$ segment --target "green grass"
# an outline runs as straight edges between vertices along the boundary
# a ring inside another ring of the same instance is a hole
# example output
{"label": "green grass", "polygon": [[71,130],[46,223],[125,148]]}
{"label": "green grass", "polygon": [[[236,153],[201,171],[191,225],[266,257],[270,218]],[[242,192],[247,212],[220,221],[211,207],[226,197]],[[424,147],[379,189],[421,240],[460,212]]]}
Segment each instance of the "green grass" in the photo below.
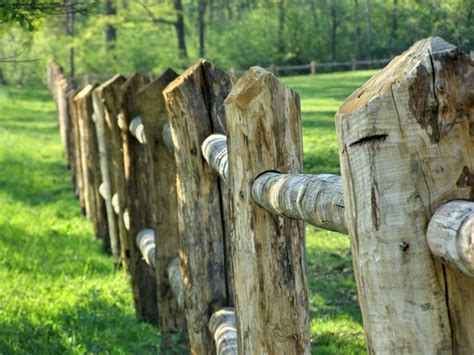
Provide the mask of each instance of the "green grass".
{"label": "green grass", "polygon": [[[19,353],[52,354],[65,353],[156,353],[160,347],[160,336],[154,328],[135,319],[128,279],[120,272],[114,273],[112,259],[102,251],[101,243],[93,238],[92,226],[81,214],[79,203],[74,197],[59,138],[54,105],[48,93],[43,89],[10,88],[0,88],[0,354]],[[313,344],[313,352],[317,354],[349,354],[366,352],[352,271],[349,241],[347,237],[307,226],[308,261]],[[371,76],[373,71],[287,78],[283,79],[302,97],[305,170],[312,173],[328,172],[339,173],[333,116],[341,101]]]}

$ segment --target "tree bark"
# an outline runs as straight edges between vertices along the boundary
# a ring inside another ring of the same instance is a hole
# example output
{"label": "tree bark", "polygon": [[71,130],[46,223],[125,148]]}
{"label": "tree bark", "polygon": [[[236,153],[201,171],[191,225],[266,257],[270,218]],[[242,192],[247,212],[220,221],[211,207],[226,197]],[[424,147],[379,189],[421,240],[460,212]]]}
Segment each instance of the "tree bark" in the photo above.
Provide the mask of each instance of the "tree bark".
{"label": "tree bark", "polygon": [[439,206],[452,199],[473,199],[474,184],[472,178],[474,149],[472,128],[474,119],[472,78],[474,74],[474,65],[469,56],[437,37],[420,41],[395,59],[383,70],[351,95],[341,107],[336,116],[336,126],[344,188],[347,221],[352,242],[353,260],[369,353],[474,353],[474,279],[454,269],[446,267],[432,258],[425,233],[429,221]]}
{"label": "tree bark", "polygon": [[198,0],[198,16],[199,38],[199,56],[202,58],[206,57],[205,56],[205,16],[207,4],[207,0]]}
{"label": "tree bark", "polygon": [[175,28],[177,37],[178,45],[178,55],[181,60],[187,60],[188,56],[187,51],[185,38],[184,17],[183,7],[182,4],[182,0],[174,0],[174,8],[176,12],[176,21]]}
{"label": "tree bark", "polygon": [[[114,58],[115,56],[114,51],[116,47],[116,43],[117,35],[115,26],[108,24],[106,28],[106,47],[108,52],[111,53]],[[116,1],[114,0],[106,0],[105,5],[105,14],[109,17],[115,16],[117,13]]]}

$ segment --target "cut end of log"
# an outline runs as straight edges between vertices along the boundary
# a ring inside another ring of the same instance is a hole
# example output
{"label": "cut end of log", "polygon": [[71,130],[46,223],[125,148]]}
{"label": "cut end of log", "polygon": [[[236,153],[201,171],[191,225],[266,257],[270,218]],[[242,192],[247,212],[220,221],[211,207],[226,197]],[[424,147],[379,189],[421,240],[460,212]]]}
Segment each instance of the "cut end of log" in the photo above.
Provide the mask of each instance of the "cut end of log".
{"label": "cut end of log", "polygon": [[110,192],[105,182],[104,182],[100,184],[99,188],[99,192],[101,196],[104,200],[106,200],[110,198]]}
{"label": "cut end of log", "polygon": [[470,276],[474,277],[474,202],[459,200],[455,200],[441,206],[435,213],[430,221],[427,232],[427,238],[430,249],[434,256],[438,258],[444,263]]}
{"label": "cut end of log", "polygon": [[234,308],[226,307],[215,312],[209,320],[209,330],[213,335],[215,342],[217,355],[225,355],[238,354],[237,343],[237,329]]}
{"label": "cut end of log", "polygon": [[118,214],[120,210],[119,200],[119,196],[118,193],[115,193],[112,197],[111,201],[112,205],[113,208],[115,213]]}
{"label": "cut end of log", "polygon": [[144,126],[142,120],[140,116],[136,116],[130,123],[129,126],[129,130],[132,135],[142,144],[146,144],[146,140]]}
{"label": "cut end of log", "polygon": [[141,252],[146,263],[154,267],[155,267],[155,258],[156,248],[154,230],[150,229],[144,229],[139,232],[136,237],[136,244]]}
{"label": "cut end of log", "polygon": [[213,169],[223,180],[227,185],[228,181],[228,158],[227,139],[225,135],[221,134],[212,134],[203,141],[201,148],[202,154],[205,159]]}
{"label": "cut end of log", "polygon": [[124,225],[128,232],[129,230],[130,232],[130,214],[128,210],[129,209],[125,209],[125,211],[123,213],[123,219]]}

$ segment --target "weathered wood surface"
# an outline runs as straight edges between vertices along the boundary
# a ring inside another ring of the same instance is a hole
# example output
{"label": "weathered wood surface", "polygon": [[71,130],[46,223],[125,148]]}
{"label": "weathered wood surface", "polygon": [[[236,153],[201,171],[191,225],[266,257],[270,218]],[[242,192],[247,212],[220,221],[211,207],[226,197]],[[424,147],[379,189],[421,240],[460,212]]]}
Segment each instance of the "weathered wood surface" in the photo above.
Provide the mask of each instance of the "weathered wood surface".
{"label": "weathered wood surface", "polygon": [[[208,321],[213,312],[222,307],[229,305],[228,288],[226,284],[226,270],[225,245],[226,237],[230,236],[230,229],[224,229],[224,215],[228,213],[222,203],[219,181],[201,155],[200,148],[205,138],[215,131],[223,131],[219,125],[223,118],[213,117],[211,108],[220,104],[212,100],[209,94],[210,90],[219,91],[218,87],[226,82],[212,80],[212,72],[208,73],[209,65],[203,61],[199,61],[166,87],[163,92],[168,110],[176,162],[179,230],[181,271],[183,278],[187,322],[192,354],[212,354],[215,350],[212,337],[208,329]],[[214,72],[219,71],[212,66]]]}
{"label": "weathered wood surface", "polygon": [[340,176],[329,174],[309,175],[311,174],[284,174],[270,172],[260,175],[254,182],[252,188],[252,196],[255,202],[274,214],[291,218],[301,219],[317,227],[346,234],[348,233],[344,217],[344,200],[342,184],[342,180]]}
{"label": "weathered wood surface", "polygon": [[151,177],[153,184],[151,195],[153,206],[155,238],[158,248],[156,252],[155,269],[160,332],[165,335],[186,328],[186,323],[184,311],[178,307],[177,301],[173,295],[168,277],[168,266],[172,260],[178,256],[179,245],[178,228],[178,213],[176,183],[176,165],[173,152],[168,149],[166,142],[162,137],[165,130],[169,131],[169,125],[168,116],[162,92],[167,85],[178,76],[172,69],[166,69],[156,80],[142,88],[137,95],[138,108],[141,114],[147,144],[146,145],[150,159]]}
{"label": "weathered wood surface", "polygon": [[139,319],[154,324],[158,324],[158,315],[155,278],[153,269],[142,259],[140,250],[136,246],[135,240],[136,236],[142,229],[154,227],[152,209],[151,192],[153,187],[149,178],[150,174],[149,158],[146,146],[140,143],[131,133],[129,128],[131,123],[139,114],[136,97],[138,90],[146,84],[145,78],[141,74],[134,72],[121,87],[120,109],[121,127],[121,137],[123,156],[124,178],[124,196],[122,212],[122,217],[127,233],[127,239],[126,244],[129,252],[125,254],[127,267],[131,277],[132,287],[136,312]]}
{"label": "weathered wood surface", "polygon": [[76,106],[74,101],[74,97],[78,92],[75,90],[71,90],[66,94],[67,101],[68,113],[70,125],[70,140],[71,144],[70,148],[71,156],[71,173],[74,186],[75,194],[79,199],[82,211],[85,212],[85,208],[83,192],[83,179],[81,159],[80,139],[79,124]]}
{"label": "weathered wood surface", "polygon": [[276,79],[271,73],[261,68],[252,67],[236,84],[225,102],[229,143],[229,179],[233,193],[233,206],[235,226],[234,249],[235,304],[239,337],[239,354],[310,354],[309,316],[306,271],[304,222],[276,216],[256,204],[252,198],[252,183],[256,177],[267,171],[295,174],[302,171],[302,153],[300,107],[298,95]]}
{"label": "weathered wood surface", "polygon": [[117,75],[112,78],[101,85],[95,90],[99,98],[104,105],[104,128],[105,144],[108,150],[110,181],[110,188],[112,199],[112,207],[115,194],[118,210],[115,214],[120,250],[120,262],[127,270],[127,256],[130,255],[130,247],[128,241],[128,235],[122,218],[125,207],[125,184],[123,154],[123,150],[118,121],[122,94],[121,87],[127,79],[123,76]]}
{"label": "weathered wood surface", "polygon": [[[260,205],[274,214],[303,220],[318,227],[347,234],[347,229],[344,218],[344,206],[342,180],[340,176],[328,174],[313,175],[305,174],[299,174],[293,175],[270,172],[263,174],[255,179],[252,189],[252,198]],[[228,180],[228,157],[227,138],[221,134],[212,134],[202,143],[202,154],[205,159],[226,184]]]}
{"label": "weathered wood surface", "polygon": [[100,197],[99,189],[102,179],[100,171],[100,155],[98,147],[96,128],[93,119],[92,93],[95,87],[92,85],[87,85],[74,98],[77,108],[81,141],[81,156],[86,208],[86,212],[93,223],[96,237],[102,240],[105,249],[109,251],[110,243],[108,233],[107,217],[105,204],[104,200]]}
{"label": "weathered wood surface", "polygon": [[67,93],[73,88],[66,79],[64,75],[63,68],[53,61],[48,64],[48,87],[52,94],[56,104],[58,116],[58,122],[61,139],[66,157],[69,157],[69,151],[68,132],[70,128],[70,121],[68,115]]}
{"label": "weathered wood surface", "polygon": [[116,267],[119,265],[120,252],[120,248],[118,231],[117,218],[112,207],[111,176],[112,162],[110,148],[108,145],[105,128],[105,110],[104,105],[99,96],[99,94],[96,89],[92,95],[97,140],[99,155],[101,178],[101,183],[99,187],[99,192],[104,200],[107,218],[108,234],[112,256]]}
{"label": "weathered wood surface", "polygon": [[182,274],[181,274],[179,257],[175,257],[166,268],[167,271],[170,288],[180,310],[185,310],[185,294]]}
{"label": "weathered wood surface", "polygon": [[427,236],[428,244],[433,255],[439,258],[444,263],[474,278],[474,202],[459,200],[455,200],[442,205],[436,212],[430,220],[427,231]]}
{"label": "weathered wood surface", "polygon": [[137,234],[136,239],[136,244],[142,255],[146,263],[154,268],[156,266],[155,262],[156,256],[155,258],[156,253],[155,234],[153,229],[143,229]]}
{"label": "weathered wood surface", "polygon": [[80,141],[79,140],[81,170],[82,174],[82,181],[84,193],[84,204],[86,212],[86,216],[90,219],[92,219],[95,213],[94,173],[94,158],[93,153],[94,146],[92,130],[90,98],[90,94],[94,88],[92,85],[88,85],[82,89],[74,96],[74,103],[76,107],[77,120],[78,124]]}
{"label": "weathered wood surface", "polygon": [[336,125],[343,181],[346,219],[352,241],[353,260],[369,353],[411,353],[416,354],[452,353],[465,354],[474,353],[474,279],[452,268],[446,267],[432,257],[425,234],[428,222],[439,206],[453,199],[474,199],[474,128],[474,66],[470,57],[439,38],[431,38],[418,42],[394,60],[384,69],[351,95],[340,108],[336,116]]}
{"label": "weathered wood surface", "polygon": [[237,331],[234,308],[226,307],[215,312],[210,319],[209,324],[209,330],[213,335],[215,343],[217,355],[238,355],[237,335]]}

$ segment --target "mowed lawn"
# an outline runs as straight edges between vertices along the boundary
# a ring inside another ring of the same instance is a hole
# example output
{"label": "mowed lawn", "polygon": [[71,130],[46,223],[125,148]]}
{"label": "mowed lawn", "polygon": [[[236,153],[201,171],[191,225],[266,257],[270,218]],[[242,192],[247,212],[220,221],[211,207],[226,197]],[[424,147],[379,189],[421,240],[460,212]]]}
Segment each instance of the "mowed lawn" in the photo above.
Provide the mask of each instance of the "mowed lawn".
{"label": "mowed lawn", "polygon": [[[92,226],[81,214],[79,203],[74,197],[59,137],[54,105],[46,89],[0,88],[0,354],[30,353],[38,354],[87,353],[157,353],[160,349],[160,334],[152,327],[135,320],[128,278],[120,271],[114,272],[112,259],[102,251],[101,243],[93,237]],[[307,236],[313,354],[349,354],[365,352],[365,344],[353,277],[348,237],[307,226]],[[305,171],[309,173],[339,173],[338,158],[333,116],[341,102],[354,90],[368,79],[375,72],[355,72],[286,78],[282,79],[300,94],[302,99]],[[176,353],[186,353],[185,349],[174,348]]]}

